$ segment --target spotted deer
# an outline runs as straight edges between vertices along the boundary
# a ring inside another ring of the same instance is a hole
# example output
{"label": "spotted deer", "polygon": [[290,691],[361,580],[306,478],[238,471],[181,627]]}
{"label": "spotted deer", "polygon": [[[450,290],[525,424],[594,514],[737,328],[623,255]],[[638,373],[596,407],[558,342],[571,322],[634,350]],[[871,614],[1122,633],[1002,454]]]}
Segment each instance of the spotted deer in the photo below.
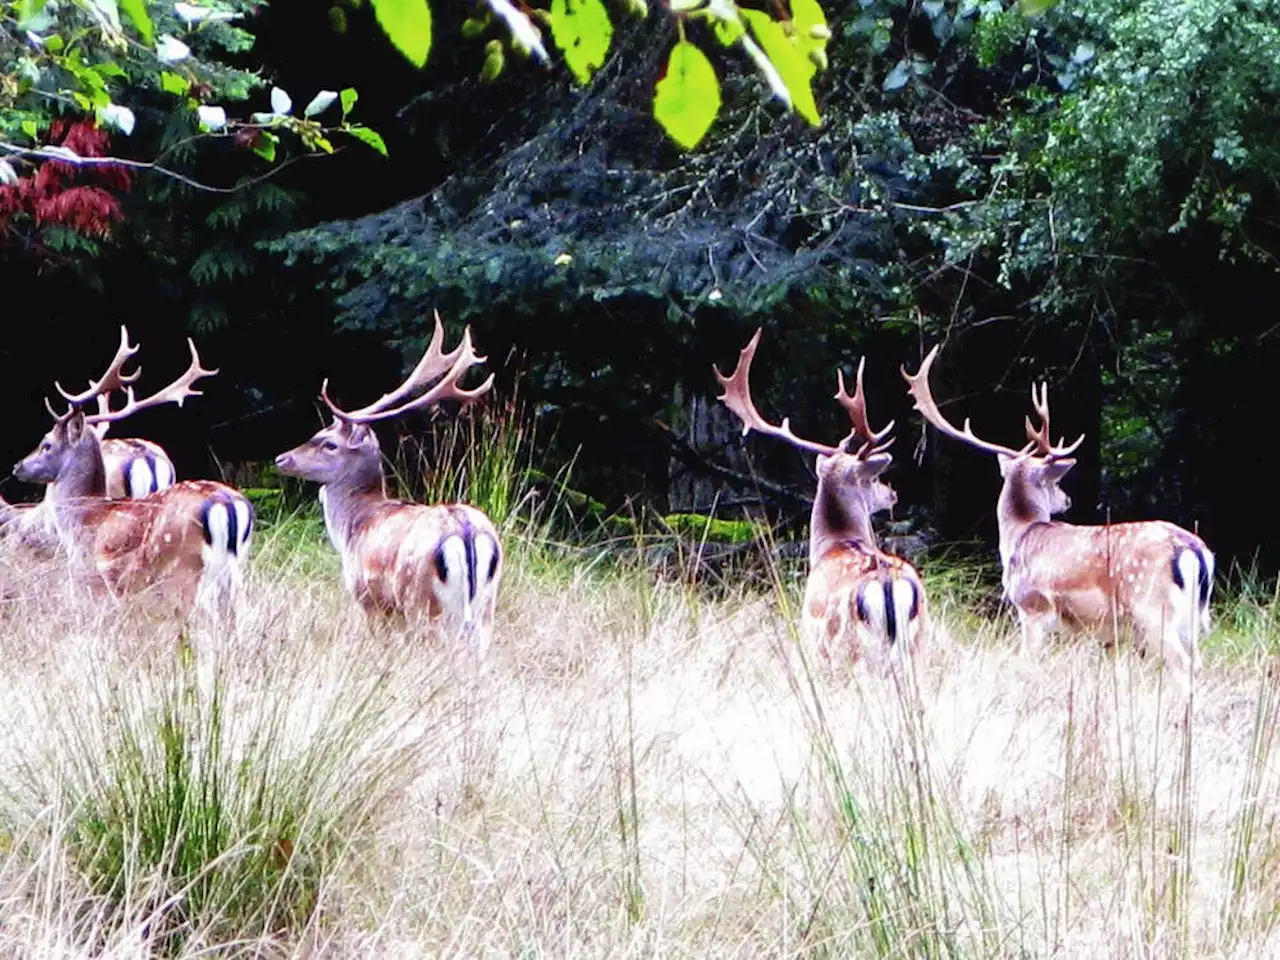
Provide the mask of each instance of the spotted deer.
{"label": "spotted deer", "polygon": [[[103,440],[101,447],[106,475],[106,496],[112,499],[126,498],[137,499],[172,485],[176,478],[175,468],[167,453],[160,445],[142,438],[105,438],[113,420],[103,418],[111,412],[110,391],[95,396],[99,413],[85,418]],[[0,528],[12,522],[10,529],[26,547],[41,555],[49,555],[58,548],[51,501],[53,487],[47,484],[43,501],[33,504],[11,504],[0,498]],[[122,326],[120,343],[108,371],[127,360],[137,353],[138,347],[129,345],[127,328]],[[128,388],[142,374],[139,366],[131,374],[118,376],[121,387]],[[134,404],[133,412],[155,405],[150,399],[136,402],[130,394],[126,401]],[[199,364],[194,344],[188,340],[193,362]],[[200,376],[211,376],[218,371],[203,371]],[[55,381],[55,388],[67,395]],[[174,402],[168,398],[159,402]]]}
{"label": "spotted deer", "polygon": [[1049,632],[1095,630],[1112,646],[1118,626],[1130,626],[1139,653],[1158,651],[1185,685],[1202,663],[1197,637],[1210,628],[1210,600],[1216,559],[1199,536],[1167,521],[1146,521],[1084,527],[1051,518],[1070,509],[1071,500],[1058,484],[1076,463],[1072,456],[1084,439],[1083,434],[1069,445],[1051,443],[1047,384],[1031,385],[1032,407],[1041,424],[1038,429],[1026,418],[1027,444],[1017,450],[977,438],[968,421],[959,430],[942,415],[929,389],[929,373],[941,347],[936,344],[913,377],[901,368],[916,408],[940,433],[997,457],[1003,483],[996,506],[1004,596],[1018,612],[1023,650],[1039,650]]}
{"label": "spotted deer", "polygon": [[764,420],[751,400],[749,385],[750,368],[763,331],[759,329],[740,352],[737,367],[729,378],[712,368],[724,392],[719,398],[742,423],[744,436],[752,430],[777,438],[801,450],[816,454],[817,491],[811,513],[809,567],[802,613],[802,634],[830,660],[833,649],[842,648],[853,663],[864,658],[895,667],[904,657],[917,657],[927,625],[926,594],[919,574],[909,562],[880,550],[872,525],[872,515],[896,505],[897,493],[879,477],[893,460],[887,449],[893,442],[891,421],[877,432],[870,427],[863,388],[864,359],[859,363],[854,395],[847,394],[842,371],[837,371],[838,389],[834,397],[851,417],[852,431],[835,447],[797,437],[785,417],[777,427]]}
{"label": "spotted deer", "polygon": [[[152,396],[136,400],[131,384],[141,372],[125,375],[122,368],[137,350],[125,341],[105,374],[82,393],[72,394],[57,388],[69,405],[62,415],[50,410],[55,422],[36,449],[13,468],[17,479],[49,485],[48,505],[58,546],[70,562],[74,579],[87,585],[93,594],[119,598],[147,591],[172,605],[182,617],[198,609],[216,618],[228,615],[247,560],[254,520],[253,506],[242,493],[221,483],[203,480],[177,481],[140,499],[109,499],[101,427],[121,421],[145,408],[171,402],[181,406],[188,397],[200,395],[192,386],[199,379],[217,372],[202,369],[193,344],[191,364],[182,376]],[[116,390],[125,392],[126,404],[116,411],[100,406],[98,415],[85,415],[85,405]]]}
{"label": "spotted deer", "polygon": [[473,350],[470,327],[454,351],[443,353],[444,330],[437,315],[434,334],[421,361],[398,388],[359,410],[342,410],[329,398],[326,378],[319,394],[332,415],[332,422],[307,441],[275,458],[280,473],[321,484],[320,498],[329,539],[341,558],[344,585],[367,614],[428,629],[449,642],[460,640],[483,659],[491,642],[497,594],[503,566],[503,552],[495,526],[482,511],[466,504],[426,505],[388,498],[379,441],[370,425],[449,400],[472,402],[492,388],[493,375],[470,391],[457,385],[472,367],[486,360]]}

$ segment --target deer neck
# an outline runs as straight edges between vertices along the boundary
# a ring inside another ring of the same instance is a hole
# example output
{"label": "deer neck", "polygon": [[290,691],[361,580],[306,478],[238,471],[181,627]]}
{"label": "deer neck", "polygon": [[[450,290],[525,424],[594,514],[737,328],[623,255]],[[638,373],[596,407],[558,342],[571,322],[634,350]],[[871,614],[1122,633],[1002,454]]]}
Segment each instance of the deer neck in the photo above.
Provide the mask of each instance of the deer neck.
{"label": "deer neck", "polygon": [[871,522],[871,514],[865,503],[850,487],[820,476],[811,515],[810,536],[810,563],[814,564],[832,545],[854,541],[875,550],[877,542]]}
{"label": "deer neck", "polygon": [[46,500],[52,505],[55,527],[61,537],[70,537],[81,523],[83,518],[83,505],[86,500],[100,500],[106,498],[106,471],[100,445],[96,438],[86,433],[63,462],[55,480],[47,486]]}
{"label": "deer neck", "polygon": [[387,499],[385,480],[379,468],[376,476],[366,476],[353,477],[321,486],[319,495],[327,531],[332,544],[339,553],[346,556],[347,547],[362,529],[370,512]]}
{"label": "deer neck", "polygon": [[997,504],[997,520],[999,536],[999,547],[1003,567],[1008,570],[1013,554],[1023,534],[1033,525],[1052,521],[1049,513],[1028,488],[1026,477],[1016,474],[1005,479]]}

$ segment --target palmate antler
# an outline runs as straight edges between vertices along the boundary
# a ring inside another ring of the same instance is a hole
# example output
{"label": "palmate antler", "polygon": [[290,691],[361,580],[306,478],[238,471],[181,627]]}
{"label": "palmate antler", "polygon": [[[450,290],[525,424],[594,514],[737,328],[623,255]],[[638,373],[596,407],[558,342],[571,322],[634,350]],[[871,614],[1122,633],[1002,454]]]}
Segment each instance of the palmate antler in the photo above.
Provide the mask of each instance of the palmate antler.
{"label": "palmate antler", "polygon": [[759,327],[749,342],[740,352],[738,363],[731,375],[726,378],[714,364],[713,371],[724,392],[719,398],[743,423],[743,436],[753,429],[763,434],[781,439],[799,449],[826,456],[853,451],[860,460],[883,452],[894,442],[890,435],[894,425],[893,420],[879,431],[873,431],[869,426],[862,380],[865,358],[859,364],[854,395],[850,396],[846,390],[842,372],[838,371],[838,389],[834,397],[849,414],[853,427],[851,433],[836,447],[799,437],[790,429],[789,418],[784,418],[780,425],[771,424],[760,415],[751,398],[749,384],[750,369],[763,330]]}
{"label": "palmate antler", "polygon": [[[64,419],[93,399],[97,401],[98,413],[85,417],[85,422],[98,428],[99,436],[105,435],[111,424],[125,419],[143,410],[169,403],[175,403],[180,407],[187,398],[202,394],[192,387],[197,380],[218,374],[218,369],[207,370],[201,367],[197,350],[192,340],[187,338],[192,361],[186,371],[177,379],[152,395],[139,399],[135,398],[133,385],[141,375],[142,370],[140,364],[130,375],[123,374],[123,366],[137,353],[139,345],[129,345],[127,328],[122,325],[120,345],[107,369],[99,379],[90,381],[89,389],[76,394],[69,393],[55,381],[55,387],[61,396],[68,401],[69,409],[61,415],[57,414],[46,399],[46,407],[56,419]],[[123,391],[126,397],[126,404],[118,410],[111,410],[110,397],[114,391]]]}
{"label": "palmate antler", "polygon": [[915,375],[908,374],[903,364],[901,372],[908,385],[916,409],[940,432],[985,452],[1015,458],[1030,455],[1051,459],[1067,457],[1077,449],[1084,440],[1083,434],[1070,446],[1053,446],[1049,441],[1049,422],[1046,384],[1042,384],[1039,398],[1033,384],[1032,391],[1033,407],[1043,423],[1040,432],[1033,428],[1029,416],[1025,423],[1030,442],[1019,450],[982,440],[973,433],[970,422],[966,417],[963,429],[956,428],[941,413],[932,395],[928,379],[932,365],[939,353],[942,344],[937,344],[928,354]]}
{"label": "palmate antler", "polygon": [[[435,330],[423,357],[399,387],[370,404],[352,411],[345,411],[335,405],[327,393],[328,378],[322,382],[320,396],[335,418],[343,422],[365,424],[387,419],[449,399],[467,402],[476,400],[491,388],[495,378],[493,373],[479,386],[470,390],[463,390],[456,385],[472,367],[484,362],[488,357],[476,355],[473,347],[469,325],[465,330],[461,343],[447,354],[443,352],[444,331],[438,312],[435,316]],[[421,390],[427,391],[413,399],[408,399]]]}

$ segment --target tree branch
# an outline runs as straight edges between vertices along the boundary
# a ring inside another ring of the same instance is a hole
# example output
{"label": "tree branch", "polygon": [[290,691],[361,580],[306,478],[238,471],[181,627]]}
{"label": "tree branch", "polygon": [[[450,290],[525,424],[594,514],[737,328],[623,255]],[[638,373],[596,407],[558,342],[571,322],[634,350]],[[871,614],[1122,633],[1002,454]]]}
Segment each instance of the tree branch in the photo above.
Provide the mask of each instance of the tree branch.
{"label": "tree branch", "polygon": [[[183,174],[154,162],[140,161],[116,157],[91,157],[81,156],[65,148],[55,147],[29,148],[0,140],[0,151],[29,160],[52,160],[79,167],[120,167],[157,173],[180,182],[195,189],[215,194],[233,194],[272,177],[293,163],[312,155],[305,154],[292,157],[259,176],[243,181],[232,187],[220,187],[202,183]],[[339,152],[344,147],[337,147],[334,152]]]}

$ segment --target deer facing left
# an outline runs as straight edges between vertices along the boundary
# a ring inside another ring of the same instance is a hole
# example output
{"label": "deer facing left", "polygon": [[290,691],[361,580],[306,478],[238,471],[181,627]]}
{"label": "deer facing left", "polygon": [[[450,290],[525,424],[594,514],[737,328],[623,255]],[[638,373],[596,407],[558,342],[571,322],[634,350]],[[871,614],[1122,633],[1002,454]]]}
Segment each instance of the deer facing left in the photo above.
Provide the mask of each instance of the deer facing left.
{"label": "deer facing left", "polygon": [[[48,484],[53,527],[60,548],[68,556],[75,578],[88,584],[92,591],[119,597],[151,590],[185,617],[197,607],[216,617],[226,614],[240,581],[248,553],[254,518],[253,505],[238,490],[217,482],[191,480],[174,483],[141,499],[109,499],[107,470],[100,427],[123,420],[143,409],[171,402],[180,405],[189,397],[199,395],[193,383],[218,371],[202,369],[193,343],[187,341],[193,358],[184,375],[150,397],[136,399],[132,385],[141,374],[141,367],[126,375],[122,369],[138,350],[125,339],[104,376],[78,395],[56,388],[70,406],[60,415],[49,409],[56,422],[35,449],[15,466],[14,475],[22,481]],[[85,415],[85,405],[118,390],[127,396],[123,408]]]}
{"label": "deer facing left", "polygon": [[[105,416],[111,412],[111,391],[104,391],[96,397],[98,415],[86,415],[86,423],[92,425],[100,438],[105,471],[106,494],[107,498],[141,498],[172,485],[177,477],[174,465],[167,453],[158,443],[138,437],[106,438],[113,421]],[[46,485],[44,499],[36,503],[11,504],[0,498],[0,526],[13,533],[22,544],[39,556],[51,556],[58,544],[52,506],[53,486]],[[121,325],[121,340],[112,365],[136,352],[137,347],[129,345],[127,328]],[[130,374],[126,383],[132,383],[137,374]],[[197,359],[192,345],[193,360]],[[172,397],[167,402],[175,402]]]}
{"label": "deer facing left", "polygon": [[850,416],[853,430],[835,447],[800,438],[792,432],[786,417],[776,426],[765,421],[750,398],[749,371],[763,330],[759,329],[740,353],[737,367],[729,378],[713,369],[725,393],[719,398],[742,421],[744,435],[753,429],[817,456],[816,469],[818,483],[810,523],[809,571],[802,610],[802,634],[828,658],[839,648],[854,662],[864,658],[892,668],[919,653],[927,624],[926,594],[920,576],[911,564],[880,549],[871,521],[872,515],[896,505],[897,493],[879,477],[893,461],[887,449],[892,442],[893,421],[877,432],[870,428],[863,388],[863,361],[859,364],[854,395],[849,395],[840,371],[835,398]]}
{"label": "deer facing left", "polygon": [[492,387],[493,375],[475,389],[463,390],[457,385],[470,368],[487,359],[474,353],[469,327],[460,345],[448,354],[443,351],[444,330],[437,315],[434,334],[421,361],[396,390],[357,410],[342,410],[329,398],[326,378],[319,393],[334,419],[307,441],[275,458],[280,473],[321,484],[320,497],[329,538],[342,559],[343,583],[367,614],[417,625],[469,646],[483,659],[492,639],[496,601],[503,563],[503,553],[496,527],[482,511],[466,504],[426,505],[392,499],[387,496],[380,446],[371,424],[449,400],[467,403],[477,399]]}

